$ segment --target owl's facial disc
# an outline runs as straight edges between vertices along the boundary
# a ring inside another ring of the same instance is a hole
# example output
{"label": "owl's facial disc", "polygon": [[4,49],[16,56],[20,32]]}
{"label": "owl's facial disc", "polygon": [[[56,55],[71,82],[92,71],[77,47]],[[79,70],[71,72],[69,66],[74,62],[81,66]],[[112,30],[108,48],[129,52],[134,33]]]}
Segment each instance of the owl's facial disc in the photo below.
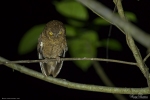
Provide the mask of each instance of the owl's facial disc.
{"label": "owl's facial disc", "polygon": [[63,33],[60,31],[57,33],[55,31],[55,33],[51,31],[47,33],[49,34],[49,36],[59,37],[57,36],[61,34]]}

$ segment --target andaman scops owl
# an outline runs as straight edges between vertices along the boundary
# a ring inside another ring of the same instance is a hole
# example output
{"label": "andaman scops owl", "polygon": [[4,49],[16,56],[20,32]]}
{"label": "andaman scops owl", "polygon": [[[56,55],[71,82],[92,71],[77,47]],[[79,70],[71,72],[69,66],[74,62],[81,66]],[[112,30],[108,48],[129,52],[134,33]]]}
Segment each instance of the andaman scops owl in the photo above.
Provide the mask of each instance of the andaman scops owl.
{"label": "andaman scops owl", "polygon": [[[54,58],[65,57],[65,53],[68,49],[66,41],[66,33],[65,35],[66,31],[65,28],[62,22],[55,20],[51,20],[53,21],[48,22],[45,27],[38,40],[38,45],[37,47],[39,59],[45,59]],[[50,61],[46,63],[40,62],[40,66],[43,74],[46,76],[53,75],[51,76],[56,77],[59,73],[62,67],[63,63],[63,61],[59,61],[55,60],[57,61]]]}

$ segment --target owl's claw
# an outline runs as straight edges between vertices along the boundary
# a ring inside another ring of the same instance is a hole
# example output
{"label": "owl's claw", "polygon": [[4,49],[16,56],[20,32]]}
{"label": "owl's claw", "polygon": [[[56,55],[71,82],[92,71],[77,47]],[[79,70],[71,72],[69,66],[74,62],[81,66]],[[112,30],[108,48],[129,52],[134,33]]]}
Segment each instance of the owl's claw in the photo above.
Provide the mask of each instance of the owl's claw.
{"label": "owl's claw", "polygon": [[56,59],[58,62],[59,64],[60,62],[60,57],[56,57]]}
{"label": "owl's claw", "polygon": [[48,63],[48,60],[50,59],[46,58],[45,57],[45,62],[43,63]]}

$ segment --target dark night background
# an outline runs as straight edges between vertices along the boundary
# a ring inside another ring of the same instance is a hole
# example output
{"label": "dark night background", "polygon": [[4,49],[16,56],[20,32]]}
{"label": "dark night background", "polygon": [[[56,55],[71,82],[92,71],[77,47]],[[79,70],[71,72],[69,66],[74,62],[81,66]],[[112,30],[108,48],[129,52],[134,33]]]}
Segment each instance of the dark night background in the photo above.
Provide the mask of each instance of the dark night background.
{"label": "dark night background", "polygon": [[[55,7],[52,3],[53,0],[22,0],[18,1],[10,0],[5,1],[1,1],[1,32],[0,41],[1,45],[0,52],[0,56],[1,56],[9,60],[20,60],[37,59],[37,53],[36,49],[29,54],[20,56],[18,53],[18,48],[19,42],[24,33],[28,30],[35,25],[40,24],[46,23],[51,20],[56,19],[66,23],[65,18],[56,11]],[[66,88],[49,83],[40,80],[21,73],[17,71],[13,71],[13,70],[5,66],[0,65],[0,69],[1,93],[1,97],[6,98],[12,98],[14,97],[22,99],[24,98],[28,99],[32,98],[33,99],[42,99],[46,98],[54,100],[58,98],[67,99],[88,99],[86,98],[95,99],[117,99],[111,94],[85,91],[77,90]],[[107,74],[113,83],[118,87],[129,87],[138,88],[147,87],[146,79],[143,76],[139,69],[135,66],[113,63],[100,62],[104,69]],[[104,85],[103,83],[96,73],[93,67],[90,67],[87,72],[83,72],[82,70],[75,66],[74,62],[64,62],[63,68],[57,78],[62,78],[74,82],[83,83],[87,84]],[[137,16],[138,22],[134,23],[143,30],[150,34],[150,4],[150,0],[123,0],[124,10],[132,12]],[[114,59],[118,59],[128,61],[135,61],[131,52],[126,44],[125,36],[116,29],[118,28],[113,27],[111,35],[111,38],[114,38],[121,42],[123,49],[122,51],[113,51],[109,50],[109,58]],[[100,28],[99,33],[99,39],[107,38],[109,30],[109,25],[108,27]],[[111,9],[115,8],[112,0],[98,0]],[[97,57],[102,58],[106,58],[106,48],[98,48],[98,53]],[[39,64],[22,64],[22,65],[40,72]],[[137,42],[136,43],[143,57],[147,56],[146,55],[146,48],[141,45]],[[90,17],[89,22],[98,17],[89,10]],[[146,63],[150,67],[150,57]],[[128,96],[130,95],[124,95],[129,99],[134,99]],[[70,57],[69,53],[67,53],[66,57]]]}

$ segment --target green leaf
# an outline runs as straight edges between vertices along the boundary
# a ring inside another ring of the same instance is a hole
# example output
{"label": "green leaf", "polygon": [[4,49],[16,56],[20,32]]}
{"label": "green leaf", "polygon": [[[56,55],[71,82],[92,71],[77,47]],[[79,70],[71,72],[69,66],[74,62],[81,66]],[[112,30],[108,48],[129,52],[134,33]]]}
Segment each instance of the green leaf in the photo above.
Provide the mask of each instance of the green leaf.
{"label": "green leaf", "polygon": [[66,29],[66,36],[72,37],[76,36],[76,33],[75,28],[69,25],[65,25]]}
{"label": "green leaf", "polygon": [[[87,58],[96,57],[97,53],[97,45],[96,45],[98,42],[98,36],[96,32],[91,30],[89,30],[84,32],[80,35],[81,36],[75,39],[72,39],[68,40],[69,50],[70,53],[72,57],[76,57],[85,58],[83,57]],[[86,70],[91,66],[92,62],[93,61],[74,61],[76,65],[84,71],[88,71]]]}
{"label": "green leaf", "polygon": [[125,14],[128,20],[135,22],[137,22],[137,19],[135,14],[131,12],[125,12]]}
{"label": "green leaf", "polygon": [[72,1],[64,1],[58,2],[54,2],[54,4],[58,12],[67,17],[70,17],[82,20],[87,20],[88,18],[88,14],[87,10],[84,6],[79,3],[75,1],[71,0]]}
{"label": "green leaf", "polygon": [[93,23],[97,25],[100,25],[105,26],[103,25],[107,26],[105,25],[110,25],[110,23],[103,19],[99,17],[97,18],[95,18],[93,22]]}
{"label": "green leaf", "polygon": [[72,25],[75,26],[79,27],[83,27],[85,24],[82,22],[76,20],[70,19],[68,19],[67,22]]}
{"label": "green leaf", "polygon": [[86,31],[81,34],[81,38],[90,42],[93,46],[98,47],[99,41],[97,32],[91,30],[87,30],[89,31]]}
{"label": "green leaf", "polygon": [[[109,44],[107,39],[106,39],[101,41],[102,45],[103,46],[111,50],[120,51],[122,49],[122,45],[120,44],[121,43],[116,40],[114,39],[109,39]],[[108,42],[108,46],[107,44]]]}
{"label": "green leaf", "polygon": [[[96,48],[91,45],[93,44],[90,44],[87,40],[79,39],[72,39],[74,40],[69,40],[69,51],[72,57],[77,57],[82,58],[87,57],[87,58],[91,57],[95,57],[96,55],[97,49],[94,49]],[[88,71],[86,70],[91,66],[92,62],[93,61],[74,61],[76,65],[84,71]]]}
{"label": "green leaf", "polygon": [[21,40],[19,44],[18,50],[19,54],[24,55],[22,54],[26,54],[30,52],[35,49],[37,41],[38,41],[38,38],[40,34],[43,30],[45,25],[43,24],[39,25],[37,25],[33,27],[25,33]]}

